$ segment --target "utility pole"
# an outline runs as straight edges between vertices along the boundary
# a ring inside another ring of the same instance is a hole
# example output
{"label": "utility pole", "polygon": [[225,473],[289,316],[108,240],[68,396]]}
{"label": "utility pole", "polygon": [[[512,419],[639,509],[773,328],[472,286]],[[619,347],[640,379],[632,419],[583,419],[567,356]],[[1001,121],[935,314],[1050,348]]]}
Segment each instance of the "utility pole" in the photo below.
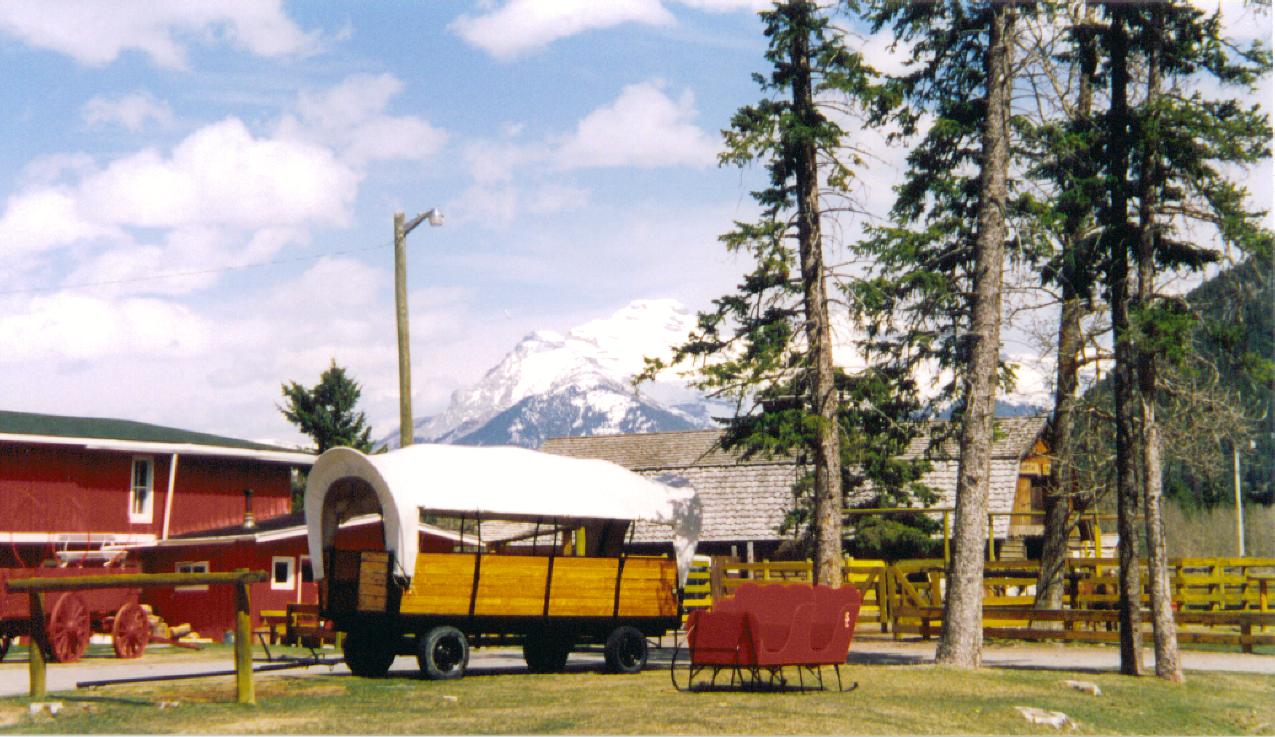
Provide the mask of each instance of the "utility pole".
{"label": "utility pole", "polygon": [[406,223],[404,213],[394,213],[395,296],[396,302],[400,405],[400,447],[407,447],[413,443],[414,425],[411,404],[410,357],[406,273],[406,235],[427,219],[431,226],[437,227],[443,225],[443,215],[436,207],[420,214]]}

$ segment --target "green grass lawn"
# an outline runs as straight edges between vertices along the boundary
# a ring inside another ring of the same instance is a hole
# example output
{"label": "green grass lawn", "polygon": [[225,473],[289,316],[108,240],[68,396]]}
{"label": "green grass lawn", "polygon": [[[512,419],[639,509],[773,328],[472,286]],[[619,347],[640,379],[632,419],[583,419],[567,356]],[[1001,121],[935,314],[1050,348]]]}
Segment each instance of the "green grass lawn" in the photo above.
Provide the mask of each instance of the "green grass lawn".
{"label": "green grass lawn", "polygon": [[[1029,725],[1013,707],[1023,705],[1064,712],[1077,723],[1076,734],[1275,734],[1275,676],[1190,673],[1186,685],[1177,686],[1149,677],[1134,679],[1117,675],[998,669],[965,672],[928,666],[844,666],[842,672],[861,684],[856,691],[795,693],[679,692],[671,687],[666,669],[633,676],[609,676],[590,672],[559,675],[475,675],[456,682],[433,682],[405,677],[371,681],[343,675],[259,678],[256,682],[258,706],[233,704],[234,686],[228,677],[161,683],[118,685],[51,695],[48,700],[63,702],[59,716],[30,716],[26,698],[0,699],[0,733],[137,733],[572,734],[1055,734],[1053,727]],[[1071,678],[1099,683],[1104,695],[1095,697],[1066,688],[1061,681]]]}

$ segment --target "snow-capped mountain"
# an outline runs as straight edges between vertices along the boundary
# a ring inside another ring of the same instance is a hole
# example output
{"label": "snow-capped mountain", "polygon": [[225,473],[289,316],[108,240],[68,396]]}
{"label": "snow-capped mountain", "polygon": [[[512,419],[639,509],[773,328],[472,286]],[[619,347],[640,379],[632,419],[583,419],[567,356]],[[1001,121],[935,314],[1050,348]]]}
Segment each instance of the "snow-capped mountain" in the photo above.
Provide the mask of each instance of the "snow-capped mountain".
{"label": "snow-capped mountain", "polygon": [[[718,413],[697,393],[673,379],[643,385],[639,391],[632,388],[631,378],[643,368],[643,356],[668,356],[670,347],[683,341],[694,325],[695,316],[674,299],[636,300],[607,318],[584,323],[563,334],[542,329],[525,337],[475,385],[455,392],[448,407],[440,414],[415,421],[414,436],[417,442],[476,444],[513,444],[537,448],[547,437],[682,430],[714,426],[709,414]],[[380,444],[395,447],[397,431]]]}

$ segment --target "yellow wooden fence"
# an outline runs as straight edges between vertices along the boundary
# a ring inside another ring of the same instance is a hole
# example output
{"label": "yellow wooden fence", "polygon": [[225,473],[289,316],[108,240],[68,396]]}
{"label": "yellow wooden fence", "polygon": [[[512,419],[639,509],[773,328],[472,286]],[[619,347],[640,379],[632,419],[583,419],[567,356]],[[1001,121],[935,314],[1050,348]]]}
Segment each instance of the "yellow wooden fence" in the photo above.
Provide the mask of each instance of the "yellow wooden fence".
{"label": "yellow wooden fence", "polygon": [[[1275,588],[1275,558],[1184,558],[1170,561],[1170,578],[1182,641],[1230,642],[1248,649],[1255,644],[1275,644],[1275,637],[1250,634],[1254,626],[1259,634],[1275,623],[1275,609],[1271,601]],[[1114,632],[1110,614],[1118,604],[1118,559],[1073,558],[1066,561],[1064,614],[1024,616],[1033,603],[1040,563],[1021,559],[985,562],[984,623],[990,636],[1035,638],[1043,633],[1030,629],[1033,622],[1059,620],[1066,632],[1087,631],[1095,634],[1060,639],[1107,640],[1106,632]],[[858,587],[865,597],[860,622],[878,622],[883,632],[929,635],[938,632],[945,588],[945,565],[942,559],[900,561],[889,565],[879,560],[860,560],[846,557],[845,581]],[[746,563],[724,557],[700,558],[694,585],[694,606],[709,607],[714,597],[729,595],[744,582],[798,582],[811,580],[811,561],[768,561]],[[1148,604],[1146,562],[1142,560],[1143,604]],[[1228,631],[1202,633],[1197,628]]]}

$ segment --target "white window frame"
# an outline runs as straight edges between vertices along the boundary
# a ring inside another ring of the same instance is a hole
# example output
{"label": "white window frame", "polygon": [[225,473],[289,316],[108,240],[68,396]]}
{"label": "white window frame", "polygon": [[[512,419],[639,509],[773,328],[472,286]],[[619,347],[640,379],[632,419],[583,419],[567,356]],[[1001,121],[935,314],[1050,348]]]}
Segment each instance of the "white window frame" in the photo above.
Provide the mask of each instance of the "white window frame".
{"label": "white window frame", "polygon": [[[129,519],[130,523],[151,524],[153,520],[155,489],[155,462],[153,456],[133,456],[130,466],[128,505]],[[139,487],[136,483],[137,469],[139,462],[147,465],[147,482],[141,511],[135,511],[137,504],[137,496]]]}
{"label": "white window frame", "polygon": [[[271,561],[270,574],[270,588],[273,590],[293,590],[297,582],[297,567],[296,558],[292,556],[273,556]],[[287,578],[282,582],[276,580],[276,567],[281,562],[286,563],[287,569]]]}
{"label": "white window frame", "polygon": [[[174,571],[178,573],[205,573],[210,572],[210,565],[208,560],[202,561],[179,561],[174,564]],[[208,585],[204,584],[175,586],[174,591],[208,591]]]}

